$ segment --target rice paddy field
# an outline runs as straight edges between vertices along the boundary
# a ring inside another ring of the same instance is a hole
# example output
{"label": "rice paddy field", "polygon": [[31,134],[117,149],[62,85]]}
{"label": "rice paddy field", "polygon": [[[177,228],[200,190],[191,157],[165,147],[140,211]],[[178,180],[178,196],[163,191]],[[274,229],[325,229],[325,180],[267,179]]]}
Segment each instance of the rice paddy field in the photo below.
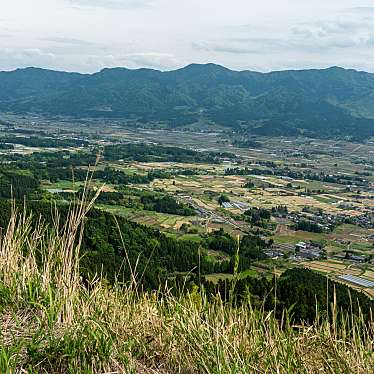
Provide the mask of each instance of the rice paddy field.
{"label": "rice paddy field", "polygon": [[[343,210],[338,206],[338,202],[350,202],[349,197],[343,195],[339,196],[330,194],[322,194],[310,196],[300,195],[296,192],[285,188],[286,182],[279,178],[266,178],[258,176],[245,177],[239,176],[209,175],[193,176],[178,176],[172,180],[157,180],[152,183],[152,187],[156,189],[161,189],[173,193],[187,193],[200,196],[209,191],[216,194],[226,193],[235,200],[251,204],[251,206],[269,208],[281,205],[286,205],[292,211],[300,211],[305,207],[311,207],[317,209],[321,209],[332,214],[339,214],[343,212],[350,216],[360,215],[360,211],[349,209]],[[249,179],[258,187],[248,191],[244,186]],[[364,200],[365,208],[374,208],[374,200]],[[309,186],[309,182],[303,182],[305,188],[313,188],[313,186]],[[264,181],[271,184],[271,187],[263,187]],[[352,207],[358,206],[358,203],[352,203]]]}
{"label": "rice paddy field", "polygon": [[112,213],[116,215],[122,216],[136,222],[147,225],[152,226],[160,227],[162,229],[167,230],[172,229],[176,231],[180,230],[181,226],[185,223],[190,225],[194,217],[182,217],[178,215],[167,214],[165,213],[160,213],[152,211],[140,210],[118,206],[108,205],[102,204],[98,204],[97,207],[104,210]]}

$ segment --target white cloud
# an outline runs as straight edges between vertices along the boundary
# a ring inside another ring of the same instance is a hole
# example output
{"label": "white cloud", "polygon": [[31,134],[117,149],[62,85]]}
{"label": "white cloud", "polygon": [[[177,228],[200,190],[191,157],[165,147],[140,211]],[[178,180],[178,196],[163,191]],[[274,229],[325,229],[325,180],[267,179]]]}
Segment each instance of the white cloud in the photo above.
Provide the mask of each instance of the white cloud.
{"label": "white cloud", "polygon": [[370,6],[365,6],[367,7],[361,6],[363,7],[354,7],[347,9],[347,12],[350,13],[354,12],[352,13],[364,14],[366,15],[370,13],[374,14],[374,7]]}
{"label": "white cloud", "polygon": [[150,52],[145,52],[141,53],[130,53],[123,56],[118,59],[126,65],[133,67],[139,67],[139,66],[158,69],[164,70],[165,69],[173,69],[179,67],[180,63],[176,57],[171,54],[164,53]]}
{"label": "white cloud", "polygon": [[69,45],[88,46],[94,46],[97,44],[91,42],[79,39],[74,38],[64,37],[54,36],[56,37],[51,36],[49,37],[44,37],[39,39],[41,40],[59,44]]}
{"label": "white cloud", "polygon": [[0,51],[0,64],[3,69],[7,70],[25,67],[34,66],[47,67],[51,66],[55,66],[56,60],[56,56],[51,53],[46,53],[38,49],[24,49],[20,50],[9,48],[2,48]]}
{"label": "white cloud", "polygon": [[[200,63],[213,62],[237,69],[255,69],[266,71],[273,69],[282,69],[289,66],[301,68],[315,66],[343,65],[374,70],[374,8],[371,0],[230,0],[32,0],[3,0],[0,24],[0,50],[13,50],[0,59],[0,69],[33,64],[47,67],[92,72],[105,66],[147,67],[168,70],[194,62]],[[33,56],[26,56],[25,51],[30,49],[35,51]]]}
{"label": "white cloud", "polygon": [[145,6],[150,4],[152,0],[68,0],[71,4],[75,5],[92,7],[113,8],[136,8]]}
{"label": "white cloud", "polygon": [[94,66],[96,71],[106,67],[114,67],[123,66],[134,69],[142,67],[146,68],[164,70],[173,70],[181,65],[180,61],[178,61],[174,55],[154,52],[141,52],[139,53],[133,53],[114,55],[111,54],[107,55],[89,55],[85,60],[85,64],[87,67]]}

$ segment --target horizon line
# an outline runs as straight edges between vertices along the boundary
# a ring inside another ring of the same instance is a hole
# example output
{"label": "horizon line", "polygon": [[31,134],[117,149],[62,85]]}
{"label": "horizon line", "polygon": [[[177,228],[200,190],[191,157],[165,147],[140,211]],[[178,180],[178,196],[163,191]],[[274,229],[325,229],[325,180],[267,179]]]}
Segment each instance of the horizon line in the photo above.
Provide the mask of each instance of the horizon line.
{"label": "horizon line", "polygon": [[204,67],[209,66],[213,66],[224,69],[229,71],[241,73],[242,72],[248,72],[262,74],[267,74],[283,72],[315,71],[321,71],[335,69],[339,69],[349,71],[361,72],[369,74],[373,74],[374,73],[365,70],[361,70],[351,67],[353,68],[342,67],[337,65],[333,65],[325,67],[315,68],[311,67],[305,68],[282,69],[278,69],[262,72],[264,71],[260,71],[247,69],[240,70],[227,67],[223,65],[211,62],[206,63],[191,63],[178,68],[170,69],[161,69],[146,67],[130,68],[123,66],[104,67],[91,73],[87,72],[81,72],[73,70],[66,70],[37,66],[29,66],[16,68],[8,70],[0,70],[0,73],[13,73],[18,71],[31,70],[31,69],[48,71],[55,72],[86,75],[93,75],[98,74],[106,70],[117,70],[139,71],[143,70],[148,71],[153,71],[163,73],[167,73],[174,72],[187,69],[187,68],[195,66],[199,66]]}

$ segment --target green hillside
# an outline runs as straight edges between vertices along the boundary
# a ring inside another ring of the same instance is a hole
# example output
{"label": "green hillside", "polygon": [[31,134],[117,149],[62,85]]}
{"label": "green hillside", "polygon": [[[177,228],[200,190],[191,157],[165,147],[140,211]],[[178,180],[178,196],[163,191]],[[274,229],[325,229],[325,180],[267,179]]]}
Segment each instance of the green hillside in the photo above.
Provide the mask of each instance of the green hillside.
{"label": "green hillside", "polygon": [[363,139],[374,135],[374,74],[335,67],[319,70],[284,71],[267,73],[245,71],[237,72],[212,64],[200,65],[194,64],[175,71],[164,72],[147,69],[130,70],[123,68],[105,69],[92,75],[58,72],[32,68],[0,73],[0,110],[21,113],[33,112],[47,114],[83,117],[110,117],[128,119],[136,119],[141,122],[157,121],[164,122],[171,127],[193,124],[201,119],[237,130],[262,135],[294,135],[303,134],[313,136],[352,136]]}

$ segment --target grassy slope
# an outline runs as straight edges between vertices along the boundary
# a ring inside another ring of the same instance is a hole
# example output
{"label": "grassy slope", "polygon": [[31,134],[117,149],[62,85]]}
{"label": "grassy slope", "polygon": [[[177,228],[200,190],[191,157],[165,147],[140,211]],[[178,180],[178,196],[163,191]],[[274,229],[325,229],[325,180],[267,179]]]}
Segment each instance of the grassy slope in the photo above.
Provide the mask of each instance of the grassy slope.
{"label": "grassy slope", "polygon": [[[179,299],[162,290],[154,293],[139,293],[135,282],[124,289],[117,285],[110,287],[98,278],[88,286],[83,284],[79,276],[79,244],[71,239],[79,236],[86,209],[75,209],[67,223],[60,229],[48,234],[41,226],[33,233],[27,220],[13,217],[6,234],[2,238],[0,244],[0,318],[1,327],[0,346],[0,373],[28,373],[188,373],[313,373],[317,372],[344,373],[370,373],[374,364],[372,335],[373,327],[368,332],[357,320],[352,331],[343,326],[328,323],[322,319],[313,326],[293,328],[284,320],[281,324],[274,319],[272,313],[266,314],[251,309],[249,304],[234,309],[218,300],[209,303],[201,292],[194,291]],[[43,259],[42,266],[37,266],[37,260],[41,255]]]}

